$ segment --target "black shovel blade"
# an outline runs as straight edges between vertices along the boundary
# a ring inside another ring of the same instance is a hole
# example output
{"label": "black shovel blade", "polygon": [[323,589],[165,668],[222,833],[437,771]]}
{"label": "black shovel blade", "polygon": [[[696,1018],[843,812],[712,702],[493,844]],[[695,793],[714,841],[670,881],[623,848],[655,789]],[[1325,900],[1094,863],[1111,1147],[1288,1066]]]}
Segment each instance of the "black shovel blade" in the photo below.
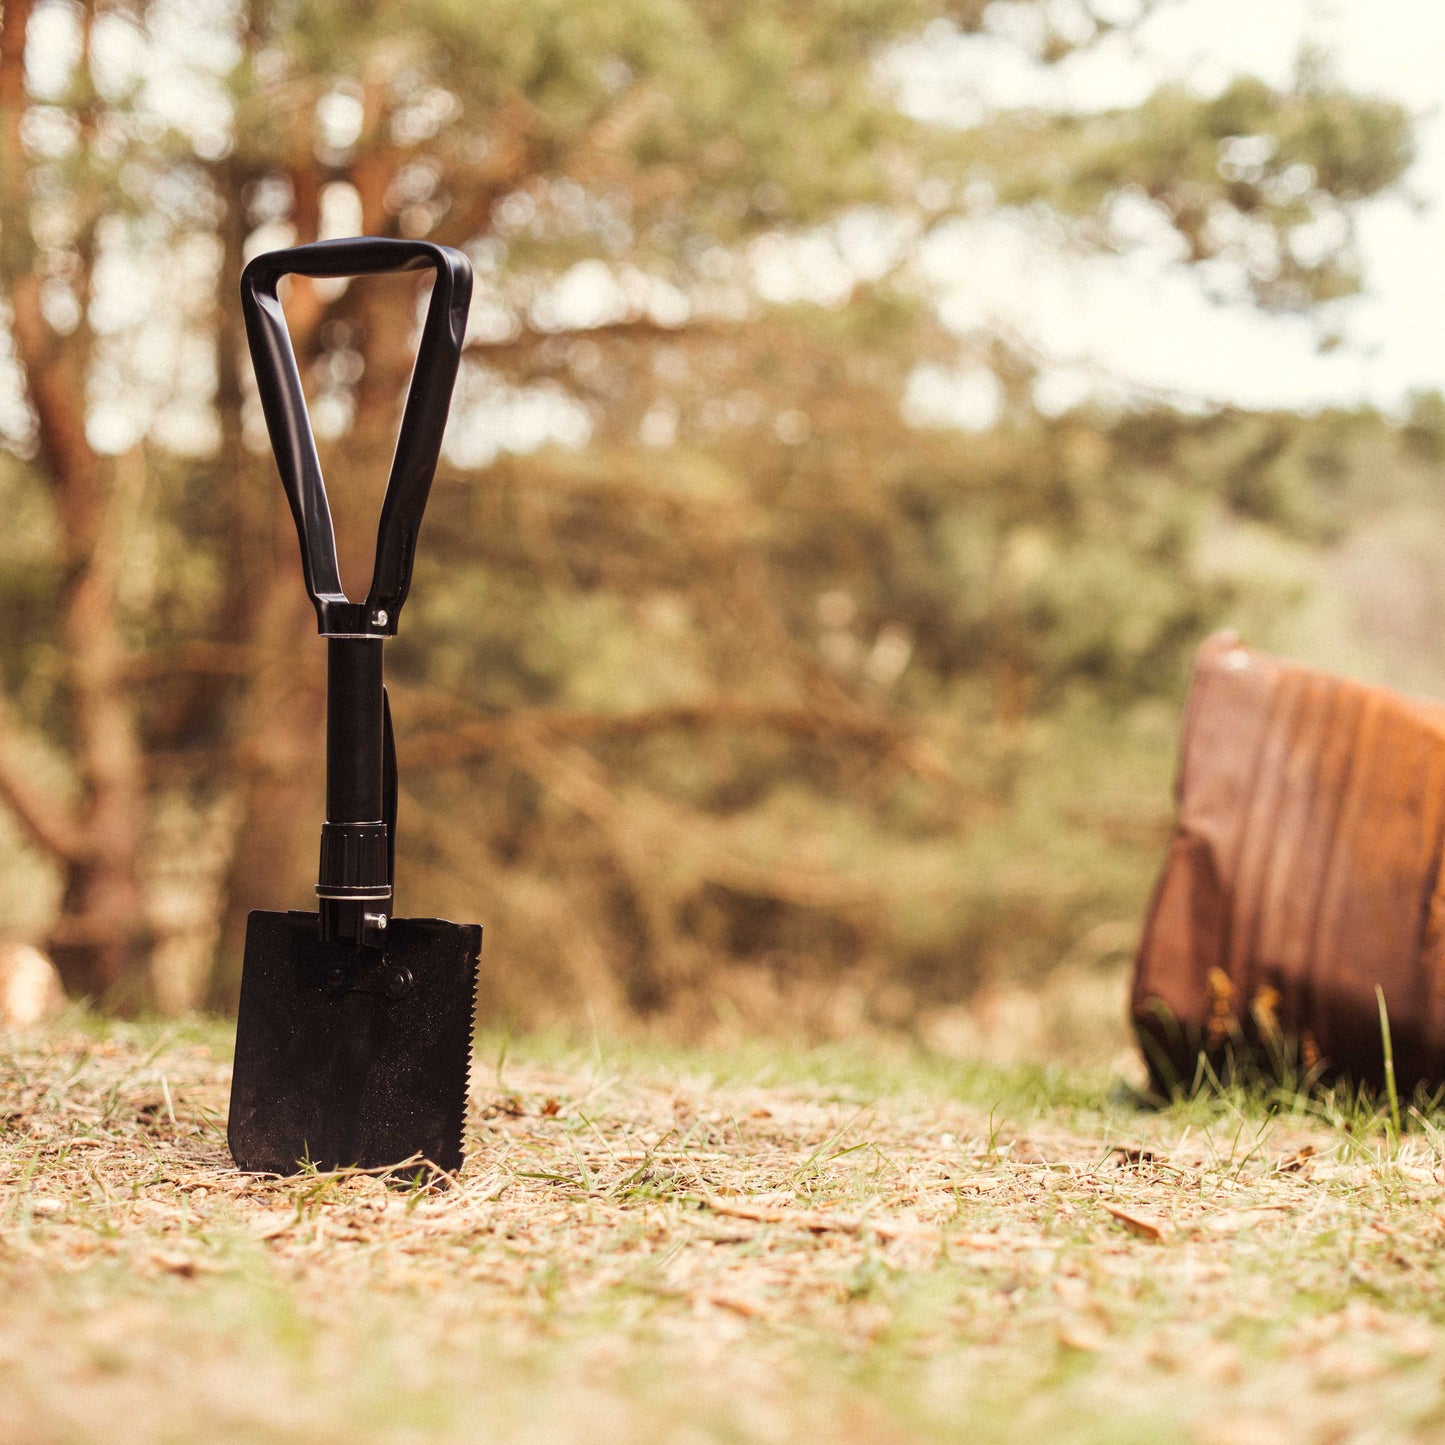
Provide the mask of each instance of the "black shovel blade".
{"label": "black shovel blade", "polygon": [[433,919],[391,919],[384,952],[322,943],[316,913],[253,911],[248,918],[227,1139],[235,1162],[242,1170],[290,1175],[305,1169],[384,1169],[418,1157],[452,1173],[461,1166],[481,928]]}

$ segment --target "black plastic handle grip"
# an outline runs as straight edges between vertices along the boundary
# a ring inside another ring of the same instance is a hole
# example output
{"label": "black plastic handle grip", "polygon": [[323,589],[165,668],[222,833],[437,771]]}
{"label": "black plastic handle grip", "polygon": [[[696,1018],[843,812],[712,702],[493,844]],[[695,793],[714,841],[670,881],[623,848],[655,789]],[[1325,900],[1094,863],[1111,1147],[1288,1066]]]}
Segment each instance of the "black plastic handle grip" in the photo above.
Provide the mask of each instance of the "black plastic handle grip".
{"label": "black plastic handle grip", "polygon": [[[466,257],[455,249],[423,241],[365,237],[319,242],[257,256],[245,268],[240,285],[248,342],[271,442],[298,531],[306,586],[317,612],[319,631],[325,635],[393,636],[409,587],[419,530],[437,462],[462,349],[472,287],[472,270]],[[372,582],[364,603],[351,603],[341,585],[332,518],[299,374],[277,288],[281,276],[348,277],[434,268],[435,280],[408,393],[380,518]]]}

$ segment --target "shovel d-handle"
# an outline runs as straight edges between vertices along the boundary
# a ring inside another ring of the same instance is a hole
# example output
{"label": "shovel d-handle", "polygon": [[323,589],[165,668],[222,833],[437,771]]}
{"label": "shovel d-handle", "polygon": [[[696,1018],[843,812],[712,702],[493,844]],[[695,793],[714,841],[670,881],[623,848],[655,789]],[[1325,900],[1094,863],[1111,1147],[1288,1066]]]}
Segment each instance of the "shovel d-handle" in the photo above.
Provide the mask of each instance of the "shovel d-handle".
{"label": "shovel d-handle", "polygon": [[[257,256],[245,267],[241,283],[243,312],[258,389],[279,471],[298,530],[305,581],[323,635],[393,636],[408,591],[420,525],[434,474],[461,354],[472,286],[471,265],[461,251],[428,242],[379,238],[352,238],[311,244]],[[379,523],[373,577],[365,601],[352,603],[342,589],[332,519],[297,364],[276,286],[287,273],[322,279],[422,270],[434,269],[435,279],[402,418]]]}
{"label": "shovel d-handle", "polygon": [[[298,531],[305,583],[328,646],[327,811],[322,831],[317,889],[321,940],[371,948],[383,945],[393,896],[396,772],[382,661],[383,639],[396,633],[398,617],[408,591],[420,526],[436,466],[461,353],[472,284],[471,266],[459,251],[422,241],[353,237],[256,256],[242,272],[242,301],[250,352],[277,465]],[[341,586],[333,522],[295,357],[277,289],[282,276],[351,277],[430,268],[435,278],[381,512],[372,581],[364,602],[350,601]]]}

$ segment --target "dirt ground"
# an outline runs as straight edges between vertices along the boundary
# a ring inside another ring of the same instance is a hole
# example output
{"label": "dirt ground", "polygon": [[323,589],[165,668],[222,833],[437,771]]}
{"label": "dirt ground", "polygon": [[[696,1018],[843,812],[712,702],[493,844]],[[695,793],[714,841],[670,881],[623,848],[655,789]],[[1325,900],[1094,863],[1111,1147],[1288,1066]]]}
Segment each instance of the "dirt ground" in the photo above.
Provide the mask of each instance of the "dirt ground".
{"label": "dirt ground", "polygon": [[222,1026],[125,1027],[72,1016],[55,1027],[0,1036],[0,1440],[9,1441],[718,1441],[1445,1441],[1441,1133],[1433,1117],[1414,1116],[1400,1139],[1378,1113],[1328,1100],[1269,1112],[1258,1099],[1218,1098],[1150,1114],[1121,1098],[1108,1071],[971,1067],[900,1051],[751,1049],[705,1055],[620,1044],[485,1040],[474,1069],[469,1161],[453,1187],[339,1174],[280,1180],[238,1174],[224,1149],[228,1038]]}

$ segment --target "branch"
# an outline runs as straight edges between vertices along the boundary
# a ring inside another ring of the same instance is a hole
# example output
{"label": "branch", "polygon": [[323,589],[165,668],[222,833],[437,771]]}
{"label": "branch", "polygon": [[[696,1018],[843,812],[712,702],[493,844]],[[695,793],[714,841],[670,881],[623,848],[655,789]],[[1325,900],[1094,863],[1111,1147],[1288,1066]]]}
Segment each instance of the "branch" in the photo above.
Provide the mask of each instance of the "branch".
{"label": "branch", "polygon": [[899,758],[911,770],[939,781],[956,782],[951,770],[930,746],[911,736],[891,719],[860,713],[849,714],[797,706],[755,703],[731,699],[715,699],[700,703],[678,704],[628,713],[539,710],[517,712],[501,718],[468,720],[414,734],[402,740],[407,766],[447,766],[496,752],[513,752],[524,743],[601,740],[611,742],[634,740],[672,729],[704,730],[762,728],[788,733],[810,741],[842,740]]}
{"label": "branch", "polygon": [[82,858],[87,851],[85,838],[78,819],[66,803],[45,793],[35,782],[33,762],[21,740],[4,703],[0,699],[0,799],[9,809],[31,840],[47,855],[62,862]]}
{"label": "branch", "polygon": [[480,353],[490,355],[513,353],[554,341],[559,334],[586,339],[654,340],[704,336],[731,337],[741,332],[743,324],[722,318],[691,319],[675,325],[664,324],[644,314],[591,326],[570,327],[561,332],[545,330],[523,323],[514,335],[499,340],[471,339],[465,344],[465,354]]}
{"label": "branch", "polygon": [[699,729],[765,727],[810,737],[841,733],[858,740],[891,746],[900,739],[891,724],[869,720],[832,718],[804,708],[750,703],[724,699],[695,704],[679,704],[628,713],[550,710],[525,711],[494,719],[480,719],[414,735],[405,741],[408,764],[439,766],[511,747],[521,738],[552,741],[631,740],[674,728]]}

